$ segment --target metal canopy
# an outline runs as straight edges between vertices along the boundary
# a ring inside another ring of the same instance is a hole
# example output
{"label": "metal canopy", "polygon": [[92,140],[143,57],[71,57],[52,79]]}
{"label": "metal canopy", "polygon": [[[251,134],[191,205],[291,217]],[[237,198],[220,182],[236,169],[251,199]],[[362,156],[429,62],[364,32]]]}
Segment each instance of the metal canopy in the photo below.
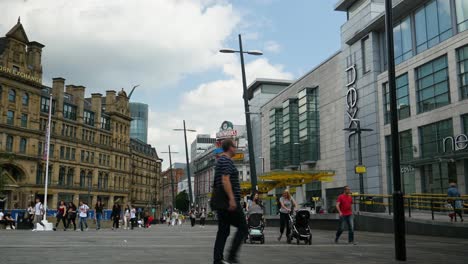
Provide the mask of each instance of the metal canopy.
{"label": "metal canopy", "polygon": [[[295,187],[315,181],[327,182],[331,182],[336,173],[333,171],[327,171],[277,171],[271,172],[264,174],[259,177],[260,181],[258,183],[258,191],[261,193],[266,193],[276,188]],[[244,194],[248,194],[251,190],[251,186],[250,182],[241,182],[241,189]]]}

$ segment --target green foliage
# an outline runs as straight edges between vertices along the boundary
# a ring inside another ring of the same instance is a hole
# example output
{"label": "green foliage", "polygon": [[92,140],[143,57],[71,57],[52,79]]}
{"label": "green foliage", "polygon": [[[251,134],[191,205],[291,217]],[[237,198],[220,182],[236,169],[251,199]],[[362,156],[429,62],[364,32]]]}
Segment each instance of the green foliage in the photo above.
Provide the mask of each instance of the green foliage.
{"label": "green foliage", "polygon": [[185,212],[189,211],[189,196],[185,190],[176,195],[176,209],[183,211],[181,212]]}

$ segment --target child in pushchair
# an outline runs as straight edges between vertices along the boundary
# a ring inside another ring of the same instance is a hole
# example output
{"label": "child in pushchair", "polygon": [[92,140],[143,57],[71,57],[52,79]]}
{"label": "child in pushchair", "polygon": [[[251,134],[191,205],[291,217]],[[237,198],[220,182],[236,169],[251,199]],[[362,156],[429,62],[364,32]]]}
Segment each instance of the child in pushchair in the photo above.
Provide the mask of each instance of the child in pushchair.
{"label": "child in pushchair", "polygon": [[259,200],[257,193],[253,195],[253,199],[250,204],[248,208],[248,215],[247,219],[248,227],[248,235],[245,239],[246,243],[248,239],[252,245],[254,241],[258,241],[263,245],[265,241],[264,232],[265,223],[264,220],[263,209]]}
{"label": "child in pushchair", "polygon": [[312,235],[310,227],[309,228],[310,213],[307,209],[302,209],[297,211],[295,215],[291,214],[290,215],[290,219],[291,233],[287,240],[288,243],[291,243],[293,239],[296,239],[297,244],[300,244],[300,240],[305,241],[305,243],[310,245],[312,242]]}

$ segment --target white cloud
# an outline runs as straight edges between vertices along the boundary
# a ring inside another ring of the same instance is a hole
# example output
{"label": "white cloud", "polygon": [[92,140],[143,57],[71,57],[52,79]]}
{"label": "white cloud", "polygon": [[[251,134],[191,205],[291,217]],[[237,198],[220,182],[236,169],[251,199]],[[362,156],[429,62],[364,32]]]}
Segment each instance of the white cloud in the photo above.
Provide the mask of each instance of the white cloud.
{"label": "white cloud", "polygon": [[[167,151],[167,145],[172,144],[174,149],[180,153],[174,155],[173,160],[185,162],[185,151],[184,147],[183,134],[174,133],[171,129],[182,127],[182,120],[186,120],[188,128],[196,129],[198,134],[205,133],[214,135],[223,120],[229,120],[236,124],[245,124],[245,120],[242,95],[242,83],[239,63],[231,56],[231,61],[224,66],[224,72],[227,78],[206,83],[200,85],[195,89],[188,92],[182,95],[180,102],[176,104],[176,108],[166,112],[150,112],[149,143],[156,145],[157,149]],[[293,78],[292,74],[285,71],[282,65],[272,65],[266,58],[260,58],[251,62],[246,65],[247,80],[248,84],[256,78],[268,78],[289,79]],[[190,145],[196,134],[188,134],[188,141]],[[168,160],[167,155],[160,155],[163,159]],[[164,164],[168,167],[168,162]]]}
{"label": "white cloud", "polygon": [[265,44],[265,51],[271,52],[272,53],[276,53],[280,52],[281,48],[280,44],[274,41],[267,41]]}
{"label": "white cloud", "polygon": [[139,83],[142,91],[146,89],[146,94],[166,85],[177,83],[183,76],[216,68],[228,61],[226,57],[216,56],[217,51],[239,23],[241,17],[227,1],[203,0],[137,0],[133,1],[117,0],[89,0],[71,1],[67,0],[11,1],[1,0],[0,17],[0,32],[7,32],[20,17],[30,40],[38,41],[46,45],[43,55],[44,81],[50,82],[50,78],[58,76],[66,78],[68,83],[82,84],[88,87],[88,92],[99,90],[117,89]]}

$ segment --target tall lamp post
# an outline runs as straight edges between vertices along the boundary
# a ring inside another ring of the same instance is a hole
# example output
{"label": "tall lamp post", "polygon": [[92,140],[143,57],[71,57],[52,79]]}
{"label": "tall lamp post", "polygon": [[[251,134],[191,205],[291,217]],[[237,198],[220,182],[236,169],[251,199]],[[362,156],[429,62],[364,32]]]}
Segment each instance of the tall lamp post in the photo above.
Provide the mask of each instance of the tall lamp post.
{"label": "tall lamp post", "polygon": [[189,192],[189,196],[190,208],[192,207],[193,203],[193,198],[191,180],[190,166],[189,159],[188,145],[187,138],[187,131],[192,132],[196,132],[196,130],[186,128],[185,120],[183,120],[183,128],[181,129],[172,129],[175,131],[183,131],[184,133],[185,146],[186,158],[186,165],[188,184]]}
{"label": "tall lamp post", "polygon": [[179,152],[171,152],[171,147],[172,146],[168,145],[168,152],[162,152],[160,153],[165,153],[169,154],[170,170],[171,184],[172,202],[172,206],[173,210],[175,206],[175,195],[174,184],[174,180],[172,164],[172,153],[176,154]]}
{"label": "tall lamp post", "polygon": [[[367,132],[374,131],[371,129],[365,129],[361,128],[361,124],[359,119],[352,119],[351,121],[357,124],[355,128],[346,128],[343,130],[353,132],[357,134],[358,140],[358,165],[361,166],[363,165],[362,148],[362,135],[361,137],[362,132]],[[359,178],[360,192],[361,196],[360,198],[362,201],[362,194],[364,194],[364,186],[363,173],[361,172],[357,174],[359,174]]]}
{"label": "tall lamp post", "polygon": [[401,189],[400,149],[399,144],[398,112],[397,107],[397,97],[395,77],[394,49],[393,28],[392,0],[385,0],[385,23],[387,44],[388,78],[390,101],[390,113],[392,157],[392,166],[394,190],[393,195],[394,226],[395,256],[398,261],[406,261],[405,221],[404,210],[404,202],[403,193]]}
{"label": "tall lamp post", "polygon": [[265,172],[265,158],[263,156],[259,156],[261,157],[257,157],[261,160],[262,160],[262,174],[266,173]]}
{"label": "tall lamp post", "polygon": [[300,147],[301,143],[297,142],[296,142],[292,144],[296,146],[297,146],[298,150],[298,170],[301,171],[302,171],[301,164],[301,152]]}
{"label": "tall lamp post", "polygon": [[260,51],[256,50],[245,51],[243,50],[241,33],[238,35],[239,43],[239,50],[229,49],[221,49],[220,52],[223,53],[240,53],[241,67],[243,87],[243,94],[245,113],[247,133],[248,146],[249,156],[249,161],[251,177],[252,192],[254,193],[257,189],[257,176],[255,162],[255,158],[253,146],[253,140],[251,122],[250,117],[250,113],[248,99],[248,95],[246,79],[244,59],[244,54],[254,55],[256,56],[264,54]]}

